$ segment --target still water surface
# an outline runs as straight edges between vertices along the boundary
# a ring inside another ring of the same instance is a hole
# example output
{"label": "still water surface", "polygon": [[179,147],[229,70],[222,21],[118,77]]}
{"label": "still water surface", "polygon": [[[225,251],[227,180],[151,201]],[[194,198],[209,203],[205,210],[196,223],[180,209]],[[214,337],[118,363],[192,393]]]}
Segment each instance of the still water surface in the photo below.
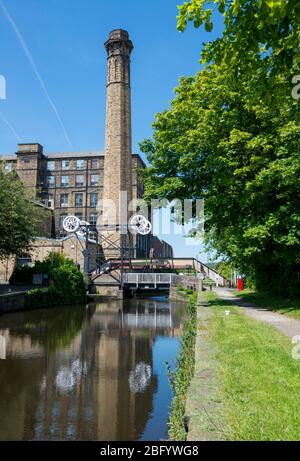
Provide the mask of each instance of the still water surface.
{"label": "still water surface", "polygon": [[179,352],[181,331],[185,320],[186,308],[183,304],[175,303],[159,298],[130,300],[122,302],[116,301],[85,307],[49,309],[0,316],[0,440],[95,440],[104,441],[159,440],[167,438],[167,418],[172,397],[165,362],[174,365]]}

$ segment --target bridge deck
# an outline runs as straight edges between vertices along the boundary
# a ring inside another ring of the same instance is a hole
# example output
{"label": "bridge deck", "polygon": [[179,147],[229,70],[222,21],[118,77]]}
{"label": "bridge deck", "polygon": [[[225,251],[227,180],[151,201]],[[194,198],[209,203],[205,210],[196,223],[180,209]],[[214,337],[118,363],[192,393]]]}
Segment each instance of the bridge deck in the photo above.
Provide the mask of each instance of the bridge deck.
{"label": "bridge deck", "polygon": [[205,264],[193,258],[178,258],[154,260],[136,259],[132,258],[130,261],[126,259],[122,261],[118,259],[111,259],[96,270],[92,275],[92,279],[98,282],[101,276],[120,269],[123,267],[124,275],[128,275],[127,271],[131,270],[140,271],[144,273],[148,273],[150,268],[154,270],[177,271],[193,271],[206,277],[214,281],[217,285],[224,286],[226,285],[226,279],[214,270],[210,268]]}

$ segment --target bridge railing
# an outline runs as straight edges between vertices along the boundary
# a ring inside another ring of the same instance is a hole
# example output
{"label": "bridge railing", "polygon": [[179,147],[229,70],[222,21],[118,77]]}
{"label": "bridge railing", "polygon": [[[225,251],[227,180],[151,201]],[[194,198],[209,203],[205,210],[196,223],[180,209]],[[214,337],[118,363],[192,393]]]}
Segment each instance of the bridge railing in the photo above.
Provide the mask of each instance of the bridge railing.
{"label": "bridge railing", "polygon": [[149,284],[154,285],[158,285],[162,284],[167,285],[171,285],[173,282],[174,277],[176,277],[176,275],[169,273],[128,273],[124,275],[124,283],[126,284],[145,285]]}

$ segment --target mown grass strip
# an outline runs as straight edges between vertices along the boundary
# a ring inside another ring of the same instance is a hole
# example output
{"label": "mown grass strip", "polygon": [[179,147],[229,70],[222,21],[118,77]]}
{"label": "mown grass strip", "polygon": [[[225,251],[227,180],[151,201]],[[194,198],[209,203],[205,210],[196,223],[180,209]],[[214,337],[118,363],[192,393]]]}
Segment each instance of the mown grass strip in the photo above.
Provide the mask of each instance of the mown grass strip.
{"label": "mown grass strip", "polygon": [[213,293],[207,293],[207,298],[213,310],[213,314],[209,322],[209,331],[215,350],[216,359],[218,364],[219,397],[224,406],[224,432],[228,440],[272,441],[277,440],[300,440],[300,419],[299,415],[300,401],[300,362],[292,358],[292,345],[290,340],[272,327],[248,318],[240,308],[228,306],[226,302],[219,300]]}

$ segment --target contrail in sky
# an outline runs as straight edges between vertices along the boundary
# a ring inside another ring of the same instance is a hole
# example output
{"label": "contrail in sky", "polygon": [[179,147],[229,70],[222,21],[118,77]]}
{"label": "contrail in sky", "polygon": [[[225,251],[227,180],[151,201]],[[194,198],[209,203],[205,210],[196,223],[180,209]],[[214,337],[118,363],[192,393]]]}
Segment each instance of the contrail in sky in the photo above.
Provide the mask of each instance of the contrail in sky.
{"label": "contrail in sky", "polygon": [[8,11],[5,6],[2,0],[0,0],[0,6],[6,18],[12,27],[23,50],[33,70],[49,103],[52,108],[61,127],[63,131],[65,138],[72,150],[73,147],[65,127],[57,108],[55,104],[50,96],[45,84],[39,72],[35,63],[32,55],[22,35],[13,19]]}
{"label": "contrail in sky", "polygon": [[0,112],[0,117],[10,130],[16,138],[18,142],[22,142],[21,141],[20,137],[14,128],[9,122],[4,115]]}

